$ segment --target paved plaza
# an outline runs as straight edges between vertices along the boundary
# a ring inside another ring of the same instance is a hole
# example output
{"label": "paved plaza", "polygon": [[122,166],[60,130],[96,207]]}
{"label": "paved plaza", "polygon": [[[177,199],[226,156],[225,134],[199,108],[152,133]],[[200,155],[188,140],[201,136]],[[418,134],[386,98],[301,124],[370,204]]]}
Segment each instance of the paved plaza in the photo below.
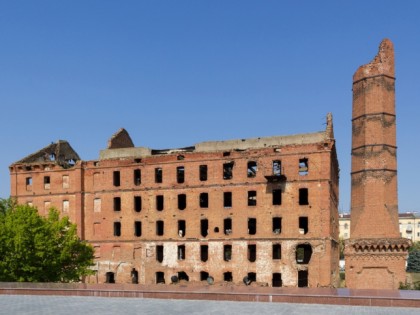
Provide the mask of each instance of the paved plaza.
{"label": "paved plaza", "polygon": [[347,306],[337,305],[300,304],[282,303],[250,302],[178,300],[131,298],[82,297],[72,296],[15,295],[0,295],[0,314],[12,314],[51,315],[60,314],[79,315],[86,314],[93,315],[122,314],[126,315],[135,314],[238,314],[242,315],[251,314],[281,314],[294,315],[298,314],[323,315],[335,315],[340,314],[353,315],[373,314],[387,315],[420,314],[420,309],[416,308],[376,307]]}

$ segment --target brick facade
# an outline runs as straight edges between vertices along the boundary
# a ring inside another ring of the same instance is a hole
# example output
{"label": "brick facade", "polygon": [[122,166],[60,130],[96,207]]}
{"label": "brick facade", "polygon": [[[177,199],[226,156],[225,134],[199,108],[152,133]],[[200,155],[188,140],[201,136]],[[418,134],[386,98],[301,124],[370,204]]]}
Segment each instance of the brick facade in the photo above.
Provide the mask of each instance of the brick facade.
{"label": "brick facade", "polygon": [[55,147],[49,146],[10,166],[11,194],[21,203],[31,203],[43,214],[53,205],[78,225],[79,234],[95,247],[97,274],[85,280],[91,283],[115,282],[120,283],[137,282],[141,284],[170,283],[175,280],[227,282],[242,284],[246,280],[271,286],[287,286],[329,287],[338,285],[338,169],[331,115],[328,115],[326,131],[316,133],[288,136],[199,143],[186,149],[156,150],[134,146],[127,132],[122,128],[109,140],[107,149],[100,152],[100,159],[93,161],[81,161],[71,147],[63,154]]}

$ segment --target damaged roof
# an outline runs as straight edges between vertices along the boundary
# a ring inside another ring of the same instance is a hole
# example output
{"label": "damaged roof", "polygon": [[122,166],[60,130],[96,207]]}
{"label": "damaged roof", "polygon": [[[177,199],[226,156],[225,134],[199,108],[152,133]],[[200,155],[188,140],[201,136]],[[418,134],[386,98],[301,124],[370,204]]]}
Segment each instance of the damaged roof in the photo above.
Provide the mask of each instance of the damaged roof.
{"label": "damaged roof", "polygon": [[62,166],[65,166],[73,164],[79,160],[81,160],[79,156],[74,150],[68,142],[64,140],[59,140],[55,143],[51,143],[51,144],[36,152],[31,154],[24,158],[12,164],[38,163],[49,162],[54,162]]}

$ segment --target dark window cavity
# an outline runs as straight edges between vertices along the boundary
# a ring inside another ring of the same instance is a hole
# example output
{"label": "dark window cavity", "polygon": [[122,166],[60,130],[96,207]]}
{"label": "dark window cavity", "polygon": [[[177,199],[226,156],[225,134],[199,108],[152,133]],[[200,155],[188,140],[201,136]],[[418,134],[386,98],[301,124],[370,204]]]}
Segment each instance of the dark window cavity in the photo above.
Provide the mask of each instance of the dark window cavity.
{"label": "dark window cavity", "polygon": [[304,158],[299,160],[299,175],[307,175],[308,173],[308,159]]}
{"label": "dark window cavity", "polygon": [[247,276],[249,281],[252,282],[256,282],[256,273],[252,272],[249,272]]}
{"label": "dark window cavity", "polygon": [[224,245],[223,252],[223,259],[226,261],[230,261],[232,258],[232,245]]}
{"label": "dark window cavity", "polygon": [[280,176],[282,174],[281,165],[281,161],[279,160],[274,160],[272,163],[272,172],[274,176]]}
{"label": "dark window cavity", "polygon": [[200,208],[208,208],[208,193],[200,193],[199,200],[200,204]]}
{"label": "dark window cavity", "polygon": [[162,168],[155,168],[155,183],[162,183],[163,175],[163,173]]}
{"label": "dark window cavity", "polygon": [[113,174],[113,185],[117,187],[120,186],[120,171],[114,171]]}
{"label": "dark window cavity", "polygon": [[311,245],[307,244],[299,244],[296,248],[296,262],[299,264],[308,264],[311,258],[312,253],[312,249]]}
{"label": "dark window cavity", "polygon": [[161,284],[159,283],[165,284],[165,281],[164,272],[156,272],[156,283],[159,284]]}
{"label": "dark window cavity", "polygon": [[256,218],[248,218],[248,234],[253,235],[257,234],[256,233],[257,223]]}
{"label": "dark window cavity", "polygon": [[178,220],[178,236],[180,237],[184,237],[186,233],[186,221],[184,220]]}
{"label": "dark window cavity", "polygon": [[255,191],[248,191],[248,206],[256,206],[257,204],[257,192]]}
{"label": "dark window cavity", "polygon": [[223,198],[224,200],[224,207],[227,208],[231,208],[232,206],[232,192],[224,192]]}
{"label": "dark window cavity", "polygon": [[114,197],[113,201],[114,211],[121,211],[121,198],[119,197]]}
{"label": "dark window cavity", "polygon": [[281,205],[282,201],[282,193],[281,189],[273,189],[272,194],[272,204],[275,205]]}
{"label": "dark window cavity", "polygon": [[178,197],[178,209],[180,210],[184,210],[186,207],[186,194],[179,194]]}
{"label": "dark window cavity", "polygon": [[201,219],[200,222],[200,232],[201,236],[206,237],[208,234],[208,219]]}
{"label": "dark window cavity", "polygon": [[308,270],[299,270],[298,273],[298,287],[308,287]]}
{"label": "dark window cavity", "polygon": [[234,162],[223,163],[223,179],[227,180],[228,179],[232,179],[233,175],[233,170]]}
{"label": "dark window cavity", "polygon": [[156,235],[161,236],[165,235],[164,234],[164,221],[159,220],[159,221],[156,222]]}
{"label": "dark window cavity", "polygon": [[247,256],[249,261],[251,262],[255,262],[256,260],[256,254],[257,256],[256,249],[256,245],[254,244],[250,244],[249,246],[248,244]]}
{"label": "dark window cavity", "polygon": [[231,234],[232,232],[232,220],[231,218],[228,218],[224,219],[224,234],[227,235]]}
{"label": "dark window cavity", "polygon": [[199,168],[199,175],[200,181],[207,181],[207,176],[208,178],[207,172],[208,174],[208,169],[207,165],[200,165]]}
{"label": "dark window cavity", "polygon": [[140,237],[142,234],[142,225],[141,221],[135,221],[134,226],[134,233],[136,237]]}
{"label": "dark window cavity", "polygon": [[272,280],[272,287],[282,287],[282,282],[281,273],[273,273]]}
{"label": "dark window cavity", "polygon": [[272,225],[273,233],[276,234],[280,234],[282,229],[282,218],[280,217],[273,217],[272,220]]}
{"label": "dark window cavity", "polygon": [[299,230],[300,234],[307,234],[308,232],[308,217],[299,217]]}
{"label": "dark window cavity", "polygon": [[201,271],[200,274],[200,281],[207,281],[208,277],[209,277],[209,273],[204,271]]}
{"label": "dark window cavity", "polygon": [[201,245],[200,248],[200,257],[201,261],[206,262],[208,259],[208,245]]}
{"label": "dark window cavity", "polygon": [[119,222],[114,222],[114,236],[119,236],[117,237],[121,236],[121,223]]}
{"label": "dark window cavity", "polygon": [[281,244],[273,244],[272,247],[272,256],[274,260],[278,260],[281,259]]}
{"label": "dark window cavity", "polygon": [[178,277],[179,281],[183,280],[184,281],[189,281],[189,277],[186,272],[182,271],[180,272],[178,272]]}
{"label": "dark window cavity", "polygon": [[156,208],[158,211],[162,211],[164,208],[164,196],[162,195],[157,195],[156,198]]}
{"label": "dark window cavity", "polygon": [[163,262],[164,256],[164,246],[162,245],[157,245],[156,248],[156,260],[159,262]]}
{"label": "dark window cavity", "polygon": [[50,176],[44,176],[44,189],[50,189]]}
{"label": "dark window cavity", "polygon": [[106,276],[105,284],[106,283],[115,283],[115,276],[113,272],[107,272],[105,276]]}
{"label": "dark window cavity", "polygon": [[142,209],[142,200],[141,196],[135,196],[134,199],[134,209],[136,212],[140,212]]}
{"label": "dark window cavity", "polygon": [[257,170],[257,162],[253,161],[249,161],[247,164],[247,177],[252,178],[256,176]]}
{"label": "dark window cavity", "polygon": [[177,254],[178,252],[178,260],[184,260],[185,258],[185,245],[178,245]]}
{"label": "dark window cavity", "polygon": [[223,275],[224,281],[228,282],[232,282],[233,280],[232,272],[224,272]]}
{"label": "dark window cavity", "polygon": [[185,179],[185,170],[184,166],[179,166],[181,167],[177,167],[177,183],[184,183]]}
{"label": "dark window cavity", "polygon": [[308,192],[308,188],[300,188],[299,191],[299,205],[309,205]]}
{"label": "dark window cavity", "polygon": [[141,184],[141,170],[139,169],[135,169],[134,172],[133,178],[134,182],[134,186],[135,185],[137,186]]}

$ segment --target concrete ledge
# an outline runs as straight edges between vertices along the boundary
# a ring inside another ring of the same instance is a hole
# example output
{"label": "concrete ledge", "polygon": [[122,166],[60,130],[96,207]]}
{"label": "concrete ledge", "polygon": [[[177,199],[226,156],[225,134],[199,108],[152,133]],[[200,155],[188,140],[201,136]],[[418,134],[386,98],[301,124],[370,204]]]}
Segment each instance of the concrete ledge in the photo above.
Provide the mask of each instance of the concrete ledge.
{"label": "concrete ledge", "polygon": [[170,299],[241,301],[258,302],[325,304],[344,305],[399,307],[420,307],[420,291],[376,290],[362,290],[319,288],[279,288],[251,286],[213,285],[180,284],[174,285],[143,285],[121,284],[72,284],[50,283],[0,283],[0,294],[17,295],[45,295],[78,296],[117,297]]}

